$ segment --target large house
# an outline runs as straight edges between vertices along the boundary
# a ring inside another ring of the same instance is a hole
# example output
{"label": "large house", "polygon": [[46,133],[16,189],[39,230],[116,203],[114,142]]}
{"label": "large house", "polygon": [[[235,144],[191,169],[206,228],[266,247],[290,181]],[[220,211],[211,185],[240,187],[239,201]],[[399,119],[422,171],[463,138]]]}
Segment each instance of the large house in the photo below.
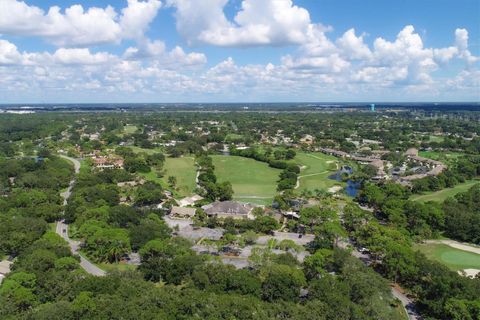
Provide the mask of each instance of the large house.
{"label": "large house", "polygon": [[173,206],[171,210],[170,215],[171,217],[184,219],[193,218],[196,212],[196,209],[194,208],[182,207],[177,206]]}
{"label": "large house", "polygon": [[119,158],[108,157],[102,156],[95,156],[93,157],[92,158],[94,167],[98,169],[122,169],[124,165],[124,163],[123,159]]}
{"label": "large house", "polygon": [[246,203],[239,202],[235,201],[225,201],[221,202],[217,201],[202,207],[205,211],[208,216],[215,216],[219,218],[225,218],[230,217],[236,219],[248,218],[249,219],[254,219],[252,212],[256,206]]}
{"label": "large house", "polygon": [[447,166],[442,163],[442,162],[431,159],[425,158],[418,155],[418,149],[414,148],[411,148],[406,151],[404,155],[406,156],[408,160],[412,161],[426,167],[429,171],[425,173],[419,173],[401,177],[399,180],[400,183],[404,185],[411,185],[411,182],[415,180],[425,178],[431,176],[436,176],[440,174],[447,169]]}

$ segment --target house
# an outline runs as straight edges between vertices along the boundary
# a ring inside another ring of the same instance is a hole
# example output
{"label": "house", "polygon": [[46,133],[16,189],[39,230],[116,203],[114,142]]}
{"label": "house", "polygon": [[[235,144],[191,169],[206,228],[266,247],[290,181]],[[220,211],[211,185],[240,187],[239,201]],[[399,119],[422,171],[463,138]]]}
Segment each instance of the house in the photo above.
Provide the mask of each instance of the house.
{"label": "house", "polygon": [[254,219],[253,215],[251,214],[253,210],[256,206],[246,203],[239,202],[235,201],[226,201],[220,202],[219,201],[206,205],[202,207],[205,211],[208,216],[215,216],[219,218],[225,218],[230,217],[236,219],[248,218],[249,219]]}
{"label": "house", "polygon": [[124,160],[120,158],[114,158],[102,156],[96,156],[92,157],[94,167],[98,169],[122,169],[124,165]]}
{"label": "house", "polygon": [[194,205],[196,201],[201,201],[199,200],[205,199],[199,195],[196,194],[189,197],[184,198],[178,201],[178,203],[180,207],[184,207]]}
{"label": "house", "polygon": [[408,157],[417,156],[418,154],[418,149],[414,148],[409,148],[405,153],[406,156]]}
{"label": "house", "polygon": [[300,141],[302,143],[312,145],[314,141],[314,137],[308,134],[307,134],[301,138]]}
{"label": "house", "polygon": [[282,212],[283,216],[287,217],[288,218],[299,219],[300,217],[300,216],[297,212],[291,211],[285,211],[287,212]]}
{"label": "house", "polygon": [[196,209],[195,208],[181,207],[177,206],[173,206],[170,213],[170,217],[172,217],[184,219],[192,218],[195,214],[196,213]]}

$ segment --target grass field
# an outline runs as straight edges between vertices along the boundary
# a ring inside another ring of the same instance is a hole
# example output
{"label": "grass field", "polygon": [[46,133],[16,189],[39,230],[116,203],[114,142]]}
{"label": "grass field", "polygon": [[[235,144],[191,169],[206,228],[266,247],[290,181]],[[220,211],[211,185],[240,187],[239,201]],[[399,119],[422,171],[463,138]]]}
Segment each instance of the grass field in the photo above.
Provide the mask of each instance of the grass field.
{"label": "grass field", "polygon": [[453,152],[448,152],[428,151],[419,151],[419,156],[439,161],[443,162],[448,165],[454,163],[456,159],[463,155],[463,153]]}
{"label": "grass field", "polygon": [[123,130],[125,134],[131,134],[136,132],[137,130],[137,126],[133,125],[126,125]]}
{"label": "grass field", "polygon": [[129,146],[129,148],[131,148],[133,152],[138,153],[145,153],[150,155],[156,153],[162,153],[163,151],[163,149],[158,147],[156,148],[149,149],[145,148],[143,148],[135,146]]}
{"label": "grass field", "polygon": [[136,266],[134,265],[123,263],[99,263],[95,265],[99,266],[98,267],[107,272],[113,272],[118,271],[122,272],[127,271],[132,271],[136,269]]}
{"label": "grass field", "polygon": [[338,159],[332,156],[326,155],[322,153],[310,153],[298,152],[294,160],[299,166],[303,167],[300,173],[300,183],[298,191],[320,189],[326,190],[335,185],[339,185],[338,182],[328,178],[332,174],[337,170]]}
{"label": "grass field", "polygon": [[464,192],[471,188],[474,184],[480,183],[480,180],[470,180],[463,183],[459,184],[452,188],[449,188],[434,192],[431,192],[420,195],[415,195],[411,197],[411,200],[423,202],[433,201],[436,202],[442,202],[449,197],[452,197],[461,192]]}
{"label": "grass field", "polygon": [[176,190],[174,192],[176,196],[182,197],[191,195],[196,186],[195,179],[196,181],[196,168],[193,157],[182,157],[180,158],[166,158],[166,160],[163,169],[165,172],[164,176],[161,178],[158,177],[158,173],[154,170],[146,174],[142,174],[147,180],[154,181],[160,184],[166,188],[168,188],[168,176],[175,176],[177,180]]}
{"label": "grass field", "polygon": [[233,187],[235,200],[266,205],[271,203],[273,198],[276,193],[276,186],[281,170],[269,167],[268,164],[247,158],[235,156],[224,156],[216,155],[212,157],[215,168],[215,172],[219,182],[230,181]]}
{"label": "grass field", "polygon": [[166,158],[166,161],[164,165],[165,174],[163,178],[162,178],[166,186],[168,183],[168,176],[175,176],[177,180],[177,193],[182,196],[187,196],[191,195],[196,186],[196,168],[195,163],[193,157],[183,157],[179,158]]}
{"label": "grass field", "polygon": [[428,243],[430,244],[420,244],[415,246],[415,250],[416,249],[424,253],[428,258],[439,262],[447,266],[452,270],[456,271],[471,268],[476,269],[480,269],[480,255],[472,252],[469,252],[454,248],[444,244]]}
{"label": "grass field", "polygon": [[431,142],[435,142],[439,143],[444,141],[444,137],[443,136],[439,136],[431,135],[429,137],[429,141]]}

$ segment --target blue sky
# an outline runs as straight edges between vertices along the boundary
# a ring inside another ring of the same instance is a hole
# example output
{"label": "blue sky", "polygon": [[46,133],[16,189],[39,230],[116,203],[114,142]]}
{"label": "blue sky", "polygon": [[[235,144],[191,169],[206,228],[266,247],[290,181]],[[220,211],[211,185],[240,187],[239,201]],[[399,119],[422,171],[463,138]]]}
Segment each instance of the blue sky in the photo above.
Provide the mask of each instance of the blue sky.
{"label": "blue sky", "polygon": [[349,0],[150,0],[108,1],[0,0],[0,99],[5,102],[133,102],[330,101],[480,101],[480,0],[423,0],[419,1]]}

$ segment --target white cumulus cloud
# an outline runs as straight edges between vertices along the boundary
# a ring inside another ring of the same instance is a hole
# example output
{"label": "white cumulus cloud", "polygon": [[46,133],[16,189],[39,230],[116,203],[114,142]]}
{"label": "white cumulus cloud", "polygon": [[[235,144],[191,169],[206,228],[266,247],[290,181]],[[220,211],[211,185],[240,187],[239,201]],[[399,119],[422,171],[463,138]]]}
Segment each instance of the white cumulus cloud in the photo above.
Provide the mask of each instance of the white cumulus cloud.
{"label": "white cumulus cloud", "polygon": [[0,0],[0,34],[32,36],[39,36],[59,46],[86,46],[111,43],[118,43],[123,39],[141,37],[150,23],[156,15],[161,4],[160,0],[151,0],[145,1],[129,0],[127,7],[122,10],[122,15],[118,15],[114,8],[110,6],[103,8],[92,7],[85,10],[82,5],[73,5],[63,10],[57,6],[50,7],[47,12],[35,6],[31,6],[22,1],[12,0]]}
{"label": "white cumulus cloud", "polygon": [[207,0],[203,1],[187,0],[171,0],[167,3],[176,8],[177,29],[190,44],[205,43],[220,46],[238,46],[298,44],[305,41],[311,23],[309,12],[305,9],[297,6],[290,0],[242,0],[241,7],[231,22],[226,17],[223,10],[228,0]]}

